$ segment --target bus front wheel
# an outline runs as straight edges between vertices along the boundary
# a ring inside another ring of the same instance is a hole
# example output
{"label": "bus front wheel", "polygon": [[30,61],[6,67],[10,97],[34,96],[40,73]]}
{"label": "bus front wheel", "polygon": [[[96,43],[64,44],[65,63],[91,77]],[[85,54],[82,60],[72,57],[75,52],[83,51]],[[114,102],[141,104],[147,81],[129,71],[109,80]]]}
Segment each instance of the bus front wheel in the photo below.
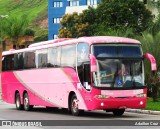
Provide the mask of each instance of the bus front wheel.
{"label": "bus front wheel", "polygon": [[126,109],[114,109],[113,112],[114,115],[117,116],[122,116],[124,114],[125,110]]}
{"label": "bus front wheel", "polygon": [[22,110],[23,109],[23,105],[21,104],[20,95],[19,93],[16,93],[15,98],[16,109],[18,110]]}
{"label": "bus front wheel", "polygon": [[70,108],[72,115],[76,116],[80,115],[83,111],[84,110],[79,110],[78,107],[78,100],[75,94],[74,94],[71,99],[70,106]]}
{"label": "bus front wheel", "polygon": [[25,93],[23,98],[24,110],[28,111],[32,109],[33,107],[33,105],[30,105],[30,103],[28,93]]}

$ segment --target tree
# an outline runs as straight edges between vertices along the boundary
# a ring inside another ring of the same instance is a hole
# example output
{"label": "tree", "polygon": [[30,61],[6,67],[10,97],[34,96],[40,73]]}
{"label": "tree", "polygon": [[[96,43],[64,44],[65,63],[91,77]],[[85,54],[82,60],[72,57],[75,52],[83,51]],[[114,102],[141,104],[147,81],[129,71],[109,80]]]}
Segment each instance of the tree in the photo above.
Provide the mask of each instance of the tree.
{"label": "tree", "polygon": [[81,15],[82,19],[82,23],[87,23],[88,25],[88,27],[84,36],[90,36],[95,35],[96,31],[97,33],[97,28],[99,24],[98,22],[97,24],[97,19],[98,17],[96,8],[90,7],[89,5],[88,9],[84,10]]}
{"label": "tree", "polygon": [[160,1],[158,0],[143,0],[144,2],[144,4],[145,2],[150,9],[150,7],[153,8],[157,8],[159,12],[160,10]]}
{"label": "tree", "polygon": [[83,22],[83,14],[79,14],[76,12],[72,13],[74,14],[68,14],[64,15],[60,23],[61,27],[59,30],[59,37],[62,38],[74,38],[86,35],[88,35],[87,32],[88,34],[88,29],[89,25],[88,22]]}
{"label": "tree", "polygon": [[144,31],[150,26],[153,24],[153,16],[152,16],[150,11],[146,9],[144,3],[139,1],[140,0],[103,0],[98,4],[97,8],[94,8],[90,7],[86,10],[79,14],[78,13],[68,14],[64,15],[61,22],[61,27],[59,31],[59,37],[72,37],[87,36],[98,35],[100,34],[105,35],[103,34],[108,34],[107,31],[112,32],[121,32],[122,30],[122,34],[126,30],[132,31],[135,34],[139,34]]}
{"label": "tree", "polygon": [[120,29],[132,28],[135,33],[139,33],[142,32],[147,29],[150,24],[152,24],[153,18],[150,11],[146,9],[145,5],[141,2],[138,0],[102,0],[98,6],[97,9],[97,16],[98,16],[97,20],[98,20],[97,22],[102,24],[105,28]]}
{"label": "tree", "polygon": [[[145,53],[149,53],[153,55],[155,57],[157,65],[157,71],[159,71],[160,69],[160,60],[159,56],[160,44],[160,32],[159,32],[155,35],[154,35],[151,33],[147,31],[146,31],[141,34],[143,35],[138,37],[140,38],[137,38],[141,41],[144,54]],[[153,74],[151,72],[150,63],[149,61],[145,61],[145,74],[146,82],[148,89],[148,91],[151,91],[150,89],[152,89],[152,95],[154,101],[157,101],[158,96],[156,95],[158,95],[157,91],[158,92],[159,79],[158,79],[159,77],[158,72],[157,72]],[[153,90],[156,89],[158,90]]]}
{"label": "tree", "polygon": [[96,36],[106,35],[109,36],[118,36],[123,37],[134,38],[135,36],[135,34],[134,34],[132,29],[131,28],[123,29],[119,29],[105,28],[102,24],[101,26],[97,26],[96,30],[94,34]]}
{"label": "tree", "polygon": [[77,24],[78,26],[79,20],[78,13],[74,12],[76,13],[71,14],[67,14],[63,16],[61,21],[60,22],[61,28],[59,30],[59,35],[60,39],[62,37],[68,38],[75,37],[77,36],[77,32],[75,27],[76,27]]}
{"label": "tree", "polygon": [[29,36],[34,36],[35,35],[35,31],[31,29],[27,28],[24,33],[24,35]]}
{"label": "tree", "polygon": [[136,38],[142,42],[142,47],[145,54],[146,52],[150,53],[155,57],[157,65],[157,74],[156,72],[153,76],[153,74],[151,74],[150,63],[149,61],[145,61],[145,74],[146,82],[148,87],[148,91],[150,91],[152,85],[153,87],[153,83],[155,87],[156,86],[157,91],[155,90],[151,90],[153,91],[153,95],[152,96],[154,101],[158,100],[157,99],[157,94],[159,86],[159,80],[160,74],[159,76],[160,64],[160,60],[159,56],[160,44],[160,14],[159,14],[154,21],[154,23],[145,31],[141,33],[141,35]]}
{"label": "tree", "polygon": [[17,49],[19,45],[18,42],[18,37],[23,36],[27,27],[28,23],[28,20],[26,16],[25,15],[21,17],[11,17],[11,15],[8,19],[7,18],[3,24],[3,28],[2,26],[4,36],[7,38],[11,39],[16,47],[16,49]]}
{"label": "tree", "polygon": [[75,12],[72,14],[68,14],[64,15],[61,22],[60,21],[61,28],[59,30],[59,37],[66,37],[70,38],[75,37],[87,36],[91,36],[94,35],[95,31],[96,31],[97,25],[96,21],[97,17],[96,9],[89,6],[89,8],[85,10],[83,10],[83,12],[79,14],[76,12]]}
{"label": "tree", "polygon": [[154,19],[154,23],[149,27],[148,26],[148,30],[146,30],[154,36],[158,34],[156,33],[159,33],[160,29],[160,14]]}

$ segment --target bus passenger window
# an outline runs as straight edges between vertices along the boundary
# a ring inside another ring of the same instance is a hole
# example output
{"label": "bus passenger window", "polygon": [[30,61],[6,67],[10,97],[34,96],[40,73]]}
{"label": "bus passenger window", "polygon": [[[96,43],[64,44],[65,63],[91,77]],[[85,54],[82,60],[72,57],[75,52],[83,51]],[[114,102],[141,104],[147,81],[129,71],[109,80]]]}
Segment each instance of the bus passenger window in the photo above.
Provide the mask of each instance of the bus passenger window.
{"label": "bus passenger window", "polygon": [[18,70],[18,54],[14,54],[14,70]]}
{"label": "bus passenger window", "polygon": [[24,62],[23,53],[19,53],[18,56],[18,69],[20,70],[24,68]]}
{"label": "bus passenger window", "polygon": [[28,62],[28,53],[26,51],[24,54],[24,69],[28,69],[28,64],[27,66]]}
{"label": "bus passenger window", "polygon": [[89,53],[89,45],[86,43],[80,43],[79,42],[78,47],[77,53],[78,51],[77,55],[78,54],[77,60],[78,64],[80,64],[84,62],[89,61],[88,55]]}
{"label": "bus passenger window", "polygon": [[2,57],[2,71],[6,71],[6,57],[4,57],[6,56]]}
{"label": "bus passenger window", "polygon": [[65,45],[67,46],[62,46],[62,50],[61,61],[61,66],[66,66],[75,67],[76,65],[76,45]]}
{"label": "bus passenger window", "polygon": [[[28,52],[24,53],[24,68],[27,69],[35,68],[35,52]],[[21,58],[22,58],[22,57],[21,56]]]}
{"label": "bus passenger window", "polygon": [[44,50],[37,50],[36,53],[36,68],[38,65],[38,69],[39,68],[47,67],[47,61],[48,63],[47,59],[47,55],[48,53],[47,49],[42,49]]}
{"label": "bus passenger window", "polygon": [[14,55],[7,55],[6,58],[6,71],[9,71],[14,69]]}
{"label": "bus passenger window", "polygon": [[35,52],[29,52],[28,55],[28,67],[31,68],[35,68],[36,64],[35,66]]}
{"label": "bus passenger window", "polygon": [[84,87],[85,88],[87,89],[85,90],[90,90],[89,85],[90,87],[91,82],[90,71],[90,67],[88,55],[89,55],[89,45],[86,43],[82,43],[84,42],[78,44],[77,53],[77,65],[78,75],[81,83]]}
{"label": "bus passenger window", "polygon": [[48,60],[47,67],[57,67],[57,48],[49,48],[48,51]]}
{"label": "bus passenger window", "polygon": [[57,59],[56,64],[57,62],[57,67],[61,67],[61,46],[59,47],[57,47],[57,56],[56,57]]}

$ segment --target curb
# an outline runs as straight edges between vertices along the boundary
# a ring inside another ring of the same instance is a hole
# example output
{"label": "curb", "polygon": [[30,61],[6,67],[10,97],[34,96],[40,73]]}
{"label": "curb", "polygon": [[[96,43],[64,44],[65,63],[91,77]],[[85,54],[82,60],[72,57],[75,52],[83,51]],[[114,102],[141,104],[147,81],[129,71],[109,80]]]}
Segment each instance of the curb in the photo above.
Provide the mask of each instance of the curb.
{"label": "curb", "polygon": [[129,112],[138,113],[147,114],[156,115],[160,115],[160,111],[154,111],[150,110],[136,109],[127,109],[124,111]]}

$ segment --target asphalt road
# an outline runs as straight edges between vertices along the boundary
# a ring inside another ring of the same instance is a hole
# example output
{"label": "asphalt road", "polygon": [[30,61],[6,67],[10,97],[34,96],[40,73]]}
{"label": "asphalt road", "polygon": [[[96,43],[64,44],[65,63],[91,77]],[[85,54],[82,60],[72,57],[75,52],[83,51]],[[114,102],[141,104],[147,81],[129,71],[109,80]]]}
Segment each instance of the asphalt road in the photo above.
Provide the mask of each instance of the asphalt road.
{"label": "asphalt road", "polygon": [[[128,129],[126,128],[133,129],[131,128],[137,129],[137,127],[135,126],[113,126],[114,124],[114,122],[120,122],[124,123],[128,121],[126,120],[129,120],[129,122],[134,123],[131,121],[141,122],[142,124],[154,122],[156,123],[157,121],[153,121],[155,120],[159,120],[158,121],[158,126],[153,126],[149,125],[140,127],[141,128],[153,128],[158,129],[160,126],[160,115],[156,115],[142,114],[135,113],[125,112],[123,116],[119,117],[115,117],[112,113],[107,113],[103,111],[90,111],[85,112],[82,116],[78,116],[78,117],[70,115],[66,110],[62,109],[58,109],[48,110],[44,107],[36,107],[31,111],[20,111],[16,110],[15,105],[11,104],[3,103],[5,102],[0,102],[0,121],[5,121],[10,120],[14,121],[15,120],[21,121],[20,120],[26,121],[24,120],[33,120],[37,121],[42,120],[46,120],[54,124],[54,123],[59,125],[57,126],[45,126],[39,127],[41,126],[35,127],[8,127],[0,126],[0,129],[3,128],[8,129],[6,128],[10,128],[15,129],[13,128],[20,129],[26,128],[33,129],[43,129],[41,128],[47,129],[51,129],[55,128],[60,129],[75,129],[73,128],[79,129],[83,129],[81,128],[88,129],[111,129],[115,128],[122,129]],[[75,122],[75,125],[76,126],[65,126],[65,124],[64,124],[67,119],[70,122]],[[79,126],[79,124],[83,125],[86,121],[89,122],[89,126],[88,126],[84,124],[86,126]],[[104,125],[104,122],[108,122],[110,125],[110,122],[112,126],[108,126]],[[102,122],[102,125],[96,126],[96,122]],[[76,124],[75,120],[78,120],[79,123],[77,123]],[[90,126],[92,125],[92,122],[94,126]],[[1,126],[1,122],[0,124]]]}

